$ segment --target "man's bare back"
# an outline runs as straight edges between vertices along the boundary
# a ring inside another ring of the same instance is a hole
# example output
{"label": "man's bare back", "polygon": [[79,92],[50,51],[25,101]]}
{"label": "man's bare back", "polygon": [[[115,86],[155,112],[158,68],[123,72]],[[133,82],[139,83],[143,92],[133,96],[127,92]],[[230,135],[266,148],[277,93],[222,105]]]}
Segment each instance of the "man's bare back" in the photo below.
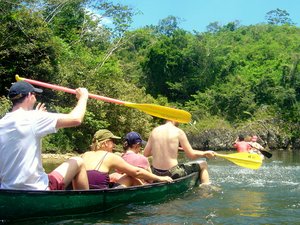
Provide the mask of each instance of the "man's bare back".
{"label": "man's bare back", "polygon": [[[144,150],[144,154],[146,157],[153,156],[152,162],[152,166],[156,169],[163,170],[169,170],[173,167],[178,166],[177,156],[178,158],[178,149],[180,145],[184,151],[186,155],[189,159],[197,159],[201,157],[205,157],[209,158],[214,157],[214,151],[205,151],[193,150],[190,144],[184,131],[177,127],[178,123],[174,121],[168,121],[163,125],[159,126],[153,129],[149,138],[146,146]],[[198,163],[201,170],[200,174],[200,178],[202,183],[209,183],[209,178],[207,170],[207,163],[205,161]]]}
{"label": "man's bare back", "polygon": [[155,128],[152,132],[147,143],[144,153],[146,155],[147,151],[151,151],[153,157],[152,166],[158,169],[167,170],[177,165],[178,163],[177,158],[178,154],[179,140],[180,133],[183,132],[178,128],[170,123],[165,124]]}

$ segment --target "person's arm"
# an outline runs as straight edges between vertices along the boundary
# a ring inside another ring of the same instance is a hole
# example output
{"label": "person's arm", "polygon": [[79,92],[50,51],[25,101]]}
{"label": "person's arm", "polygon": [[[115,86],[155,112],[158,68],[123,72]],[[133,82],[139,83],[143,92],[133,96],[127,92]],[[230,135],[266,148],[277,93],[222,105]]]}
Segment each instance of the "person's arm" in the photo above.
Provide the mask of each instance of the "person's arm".
{"label": "person's arm", "polygon": [[260,145],[260,144],[256,142],[251,142],[253,143],[249,143],[251,147],[256,149],[259,150],[263,150],[264,148],[264,147]]}
{"label": "person's arm", "polygon": [[137,167],[133,166],[128,163],[123,159],[120,157],[116,155],[115,154],[111,160],[112,166],[112,167],[117,170],[127,174],[128,175],[136,178],[140,178],[146,180],[150,180],[164,182],[172,182],[172,178],[168,176],[158,176],[152,173],[151,173],[144,169]]}
{"label": "person's arm", "polygon": [[146,170],[150,172],[151,174],[152,172],[149,160],[148,161],[148,157],[147,159],[146,157],[148,165]]}
{"label": "person's arm", "polygon": [[188,158],[193,160],[199,158],[203,157],[208,158],[210,158],[214,157],[214,151],[208,151],[194,150],[191,146],[189,142],[185,133],[181,130],[180,131],[179,138],[179,142],[186,155]]}
{"label": "person's arm", "polygon": [[237,144],[239,141],[239,137],[237,137],[233,144],[233,147],[236,148],[237,148]]}
{"label": "person's arm", "polygon": [[152,150],[151,152],[152,148],[152,144],[151,135],[150,136],[145,147],[143,151],[143,155],[146,157],[152,156]]}
{"label": "person's arm", "polygon": [[88,93],[87,89],[83,88],[80,88],[76,89],[76,97],[78,100],[77,104],[69,114],[61,114],[57,121],[56,126],[57,130],[59,128],[72,127],[80,125],[82,122],[86,111],[86,107],[88,98]]}
{"label": "person's arm", "polygon": [[264,150],[264,147],[258,143],[257,142],[258,150]]}
{"label": "person's arm", "polygon": [[215,152],[210,150],[206,151],[198,150],[194,150],[193,148],[193,153],[191,157],[190,155],[190,159],[205,158],[213,158],[215,156]]}

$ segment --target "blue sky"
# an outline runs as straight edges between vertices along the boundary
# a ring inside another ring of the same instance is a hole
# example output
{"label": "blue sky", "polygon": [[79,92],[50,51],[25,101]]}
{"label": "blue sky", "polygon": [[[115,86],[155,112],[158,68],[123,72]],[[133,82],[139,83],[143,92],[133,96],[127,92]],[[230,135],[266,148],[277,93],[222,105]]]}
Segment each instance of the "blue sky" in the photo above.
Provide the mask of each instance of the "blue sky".
{"label": "blue sky", "polygon": [[218,22],[222,25],[226,25],[228,22],[232,22],[236,20],[240,20],[240,25],[252,25],[266,22],[265,17],[266,13],[270,11],[278,8],[282,10],[286,10],[289,13],[292,20],[298,27],[300,24],[300,0],[113,0],[113,2],[124,4],[142,12],[144,14],[133,17],[133,21],[132,30],[147,25],[157,25],[160,20],[165,18],[170,15],[178,17],[183,20],[179,26],[185,30],[202,32],[206,31],[206,26],[213,22]]}

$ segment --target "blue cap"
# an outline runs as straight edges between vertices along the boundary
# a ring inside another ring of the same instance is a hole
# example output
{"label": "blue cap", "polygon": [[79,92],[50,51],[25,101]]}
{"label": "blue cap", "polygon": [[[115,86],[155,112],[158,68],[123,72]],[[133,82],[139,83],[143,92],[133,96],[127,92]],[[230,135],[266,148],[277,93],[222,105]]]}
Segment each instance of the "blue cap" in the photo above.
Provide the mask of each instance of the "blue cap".
{"label": "blue cap", "polygon": [[128,145],[131,145],[139,143],[143,145],[147,144],[146,143],[146,141],[142,140],[141,135],[139,133],[135,132],[129,132],[127,135],[126,133],[125,140],[126,141],[128,142]]}
{"label": "blue cap", "polygon": [[36,88],[30,84],[24,81],[14,82],[13,84],[9,90],[9,95],[8,93],[9,98],[13,99],[17,99],[28,94],[29,93],[33,92],[38,93],[42,93],[43,91],[42,89]]}

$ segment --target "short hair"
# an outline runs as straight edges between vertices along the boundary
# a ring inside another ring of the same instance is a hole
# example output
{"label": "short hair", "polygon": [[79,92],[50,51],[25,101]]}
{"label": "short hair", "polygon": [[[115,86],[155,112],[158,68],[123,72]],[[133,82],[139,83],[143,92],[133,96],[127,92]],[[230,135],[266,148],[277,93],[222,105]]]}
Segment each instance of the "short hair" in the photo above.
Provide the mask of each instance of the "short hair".
{"label": "short hair", "polygon": [[244,136],[243,135],[239,135],[239,140],[242,141],[244,140]]}
{"label": "short hair", "polygon": [[18,104],[22,103],[29,94],[25,94],[27,95],[22,95],[21,97],[14,99],[10,99],[13,105],[14,106]]}

